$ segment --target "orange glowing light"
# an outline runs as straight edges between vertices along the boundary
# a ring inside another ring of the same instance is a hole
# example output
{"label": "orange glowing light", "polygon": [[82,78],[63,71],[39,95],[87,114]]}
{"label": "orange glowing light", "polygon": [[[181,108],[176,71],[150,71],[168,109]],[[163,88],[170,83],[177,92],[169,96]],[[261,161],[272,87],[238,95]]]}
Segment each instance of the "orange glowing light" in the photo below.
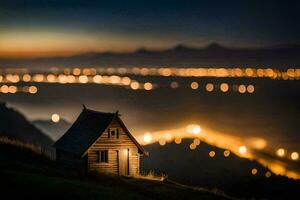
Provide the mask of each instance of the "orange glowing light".
{"label": "orange glowing light", "polygon": [[22,78],[24,82],[29,82],[31,80],[31,76],[28,74],[24,74]]}
{"label": "orange glowing light", "polygon": [[280,157],[284,157],[286,153],[285,150],[286,149],[280,148],[276,151],[276,154]]}
{"label": "orange glowing light", "polygon": [[224,154],[225,157],[229,157],[230,155],[230,151],[229,150],[225,150],[223,154]]}
{"label": "orange glowing light", "polygon": [[192,150],[196,149],[196,144],[195,143],[191,143],[189,147],[190,147],[191,151]]}
{"label": "orange glowing light", "polygon": [[194,90],[198,89],[199,85],[197,82],[192,82],[190,86],[193,90]]}
{"label": "orange glowing light", "polygon": [[265,175],[268,179],[271,175],[271,172],[269,171],[265,173]]}
{"label": "orange glowing light", "polygon": [[101,83],[102,79],[102,76],[100,75],[96,75],[93,77],[93,82],[95,83],[99,83],[97,84]]}
{"label": "orange glowing light", "polygon": [[80,83],[87,83],[88,81],[88,77],[85,75],[81,75],[81,77],[80,75],[78,79]]}
{"label": "orange glowing light", "polygon": [[121,78],[118,76],[114,75],[110,77],[110,82],[113,84],[118,84],[120,82]]}
{"label": "orange glowing light", "polygon": [[59,115],[55,113],[56,114],[52,114],[51,118],[52,122],[57,123],[60,121],[60,116]]}
{"label": "orange glowing light", "polygon": [[238,87],[238,91],[243,94],[244,93],[246,92],[246,86],[245,85],[241,85]]}
{"label": "orange glowing light", "polygon": [[238,150],[239,153],[243,155],[246,154],[247,150],[246,146],[240,146]]}
{"label": "orange glowing light", "polygon": [[128,77],[124,77],[121,79],[121,83],[124,85],[130,85],[131,81],[132,80]]}
{"label": "orange glowing light", "polygon": [[130,84],[131,89],[135,90],[139,89],[139,83],[135,81]]}
{"label": "orange glowing light", "polygon": [[195,134],[196,135],[200,133],[202,129],[201,128],[199,125],[195,124],[191,124],[186,127],[186,131],[189,133]]}
{"label": "orange glowing light", "polygon": [[252,175],[256,175],[258,171],[256,168],[253,168],[251,171]]}
{"label": "orange glowing light", "polygon": [[48,82],[52,82],[51,83],[56,81],[56,76],[53,74],[49,74],[49,76],[48,74],[46,78]]}
{"label": "orange glowing light", "polygon": [[180,138],[175,138],[175,140],[174,140],[176,144],[180,144],[182,141],[182,139]]}
{"label": "orange glowing light", "polygon": [[296,152],[292,152],[291,155],[291,159],[294,160],[298,160],[299,158],[299,154]]}
{"label": "orange glowing light", "polygon": [[147,81],[144,85],[144,89],[147,90],[152,90],[153,88],[153,87],[152,83],[148,82]]}
{"label": "orange glowing light", "polygon": [[74,68],[73,71],[73,75],[77,76],[81,74],[81,69],[79,68]]}
{"label": "orange glowing light", "polygon": [[149,133],[145,133],[143,137],[143,139],[144,143],[148,144],[152,142],[152,135]]}
{"label": "orange glowing light", "polygon": [[212,92],[214,89],[214,85],[212,83],[208,83],[207,85],[206,83],[206,89],[208,92]]}
{"label": "orange glowing light", "polygon": [[4,93],[8,93],[9,91],[9,87],[7,85],[3,85],[2,87],[1,85],[1,92]]}
{"label": "orange glowing light", "polygon": [[209,155],[212,159],[215,155],[216,154],[215,151],[211,151],[210,150]]}
{"label": "orange glowing light", "polygon": [[163,146],[166,144],[166,141],[162,139],[160,139],[159,142],[160,145]]}
{"label": "orange glowing light", "polygon": [[36,86],[30,86],[28,89],[29,93],[33,94],[37,93],[38,90]]}
{"label": "orange glowing light", "polygon": [[229,89],[229,87],[227,83],[222,83],[220,86],[220,90],[223,92],[227,92]]}
{"label": "orange glowing light", "polygon": [[200,139],[199,138],[195,138],[193,141],[194,144],[198,146],[199,144],[200,146]]}
{"label": "orange glowing light", "polygon": [[248,93],[252,93],[256,90],[255,89],[253,85],[248,85],[247,87],[247,91]]}
{"label": "orange glowing light", "polygon": [[33,76],[33,80],[37,82],[42,82],[44,79],[44,75],[42,74],[37,74]]}
{"label": "orange glowing light", "polygon": [[17,91],[17,87],[15,86],[9,86],[8,89],[9,93],[16,93]]}

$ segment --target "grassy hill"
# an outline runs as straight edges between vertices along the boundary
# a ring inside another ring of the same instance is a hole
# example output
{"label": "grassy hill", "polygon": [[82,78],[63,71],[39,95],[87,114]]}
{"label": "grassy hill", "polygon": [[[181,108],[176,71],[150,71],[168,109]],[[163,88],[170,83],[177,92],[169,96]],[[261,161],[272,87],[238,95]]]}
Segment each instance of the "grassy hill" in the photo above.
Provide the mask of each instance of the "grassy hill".
{"label": "grassy hill", "polygon": [[[166,173],[171,180],[175,180],[181,183],[198,187],[203,187],[212,189],[217,188],[232,196],[243,198],[274,199],[285,199],[287,194],[292,194],[299,199],[300,197],[300,181],[277,175],[272,173],[270,178],[265,177],[265,173],[269,171],[269,170],[257,162],[242,158],[239,157],[231,153],[229,157],[224,157],[223,154],[224,150],[207,144],[203,142],[194,150],[189,150],[189,145],[193,141],[189,139],[184,139],[180,145],[174,143],[169,143],[164,146],[160,146],[159,144],[152,144],[145,147],[150,154],[149,158],[144,156],[141,160],[141,170],[146,171],[153,170],[158,173]],[[211,150],[215,151],[215,156],[212,158],[207,155]],[[257,170],[257,174],[252,175],[251,171],[254,167]]]}
{"label": "grassy hill", "polygon": [[9,197],[12,199],[18,198],[45,199],[130,199],[201,199],[217,199],[215,200],[230,199],[223,195],[200,188],[190,188],[175,184],[169,181],[164,182],[130,178],[122,178],[104,175],[93,175],[83,176],[71,171],[64,170],[63,166],[58,166],[55,162],[50,160],[41,153],[37,153],[31,149],[25,147],[8,144],[0,144],[0,181],[1,195]]}
{"label": "grassy hill", "polygon": [[12,108],[8,107],[5,103],[1,102],[0,103],[0,136],[5,136],[11,138],[20,140],[32,143],[44,145],[49,145],[49,146],[53,144],[53,140],[52,140],[30,122],[26,119],[24,115]]}

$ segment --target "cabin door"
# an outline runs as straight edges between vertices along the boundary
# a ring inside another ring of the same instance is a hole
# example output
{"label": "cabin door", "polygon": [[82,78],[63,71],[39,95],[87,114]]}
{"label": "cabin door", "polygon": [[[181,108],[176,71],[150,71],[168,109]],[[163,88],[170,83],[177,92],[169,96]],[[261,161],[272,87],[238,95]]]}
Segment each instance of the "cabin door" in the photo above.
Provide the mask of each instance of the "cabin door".
{"label": "cabin door", "polygon": [[129,149],[123,149],[119,150],[119,175],[126,175],[124,176],[129,175]]}

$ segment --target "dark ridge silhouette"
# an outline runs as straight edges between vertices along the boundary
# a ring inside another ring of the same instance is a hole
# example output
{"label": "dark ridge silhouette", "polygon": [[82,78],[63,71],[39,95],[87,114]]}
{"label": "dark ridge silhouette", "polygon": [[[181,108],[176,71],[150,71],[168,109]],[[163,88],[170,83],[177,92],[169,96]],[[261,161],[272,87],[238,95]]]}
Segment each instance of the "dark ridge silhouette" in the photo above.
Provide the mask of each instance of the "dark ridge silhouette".
{"label": "dark ridge silhouette", "polygon": [[70,123],[63,119],[60,119],[60,121],[56,123],[55,123],[50,120],[36,120],[32,122],[35,126],[41,130],[49,137],[54,141],[55,141],[61,137],[68,129],[71,125]]}
{"label": "dark ridge silhouette", "polygon": [[155,66],[193,67],[216,67],[231,66],[248,67],[250,64],[252,67],[271,66],[285,69],[291,66],[297,66],[300,62],[300,45],[296,44],[284,44],[261,48],[235,48],[225,47],[217,43],[212,43],[209,45],[202,48],[191,47],[183,44],[180,44],[172,48],[163,50],[152,50],[145,48],[140,48],[133,52],[126,53],[106,52],[90,52],[82,54],[64,57],[34,58],[36,59],[0,59],[0,65],[4,67],[16,67],[25,65],[30,67],[65,66],[116,66],[134,66],[138,65]]}
{"label": "dark ridge silhouette", "polygon": [[7,107],[6,103],[0,103],[0,136],[5,136],[9,138],[19,140],[30,143],[41,145],[50,145],[54,142],[53,141],[41,131],[33,125],[21,114],[17,111],[12,108]]}
{"label": "dark ridge silhouette", "polygon": [[[223,157],[224,150],[207,144],[203,142],[194,150],[189,150],[189,144],[191,144],[192,140],[188,139],[183,141],[180,145],[173,143],[167,143],[164,147],[157,144],[148,145],[145,147],[149,153],[150,157],[142,157],[141,162],[141,171],[145,171],[154,170],[155,172],[167,174],[170,179],[189,185],[212,188],[217,188],[232,196],[263,199],[285,199],[287,194],[293,194],[297,200],[300,196],[300,191],[296,188],[300,187],[300,181],[295,180],[273,174],[268,178],[265,177],[265,173],[269,171],[268,169],[256,162],[241,158],[231,153],[229,157]],[[215,156],[213,159],[208,155],[211,150],[215,151]],[[258,171],[254,177],[250,171],[255,167]]]}

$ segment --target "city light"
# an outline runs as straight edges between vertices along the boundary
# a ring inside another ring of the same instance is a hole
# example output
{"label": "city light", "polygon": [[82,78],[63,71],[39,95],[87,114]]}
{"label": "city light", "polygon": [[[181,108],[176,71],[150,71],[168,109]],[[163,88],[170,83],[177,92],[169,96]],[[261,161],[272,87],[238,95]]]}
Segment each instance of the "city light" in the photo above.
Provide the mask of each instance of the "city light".
{"label": "city light", "polygon": [[227,83],[222,83],[220,86],[220,90],[223,92],[227,92],[229,89],[229,87]]}
{"label": "city light", "polygon": [[251,171],[252,175],[256,175],[258,171],[256,168],[253,168]]}
{"label": "city light", "polygon": [[299,158],[299,154],[296,152],[292,152],[291,155],[291,159],[294,160],[298,160]]}
{"label": "city light", "polygon": [[177,144],[180,144],[182,141],[182,139],[180,138],[175,138],[174,142]]}
{"label": "city light", "polygon": [[192,82],[191,85],[190,85],[193,90],[194,90],[198,89],[199,85],[197,82]]}
{"label": "city light", "polygon": [[209,153],[209,157],[213,158],[214,156],[215,158],[215,153],[216,155],[215,151],[210,151]]}
{"label": "city light", "polygon": [[190,133],[197,135],[198,134],[201,132],[201,127],[199,125],[195,124],[191,124],[187,126],[186,129],[187,132]]}
{"label": "city light", "polygon": [[238,152],[242,155],[246,154],[247,150],[246,146],[240,146],[238,150]]}
{"label": "city light", "polygon": [[208,83],[207,85],[206,83],[206,89],[208,92],[212,92],[214,89],[214,85],[212,83]]}
{"label": "city light", "polygon": [[225,150],[223,153],[225,157],[229,157],[230,155],[230,151],[229,150]]}
{"label": "city light", "polygon": [[60,121],[60,116],[59,115],[55,113],[56,114],[52,114],[51,118],[52,122],[56,123]]}
{"label": "city light", "polygon": [[153,88],[153,87],[152,83],[148,82],[147,81],[144,85],[144,89],[147,90],[152,90]]}
{"label": "city light", "polygon": [[285,149],[281,148],[279,148],[276,152],[276,154],[280,157],[284,157],[286,152],[285,153]]}
{"label": "city light", "polygon": [[143,137],[143,140],[145,144],[148,144],[152,142],[152,135],[149,133],[145,133]]}
{"label": "city light", "polygon": [[269,171],[265,173],[265,175],[267,178],[271,177],[271,171],[270,173]]}

